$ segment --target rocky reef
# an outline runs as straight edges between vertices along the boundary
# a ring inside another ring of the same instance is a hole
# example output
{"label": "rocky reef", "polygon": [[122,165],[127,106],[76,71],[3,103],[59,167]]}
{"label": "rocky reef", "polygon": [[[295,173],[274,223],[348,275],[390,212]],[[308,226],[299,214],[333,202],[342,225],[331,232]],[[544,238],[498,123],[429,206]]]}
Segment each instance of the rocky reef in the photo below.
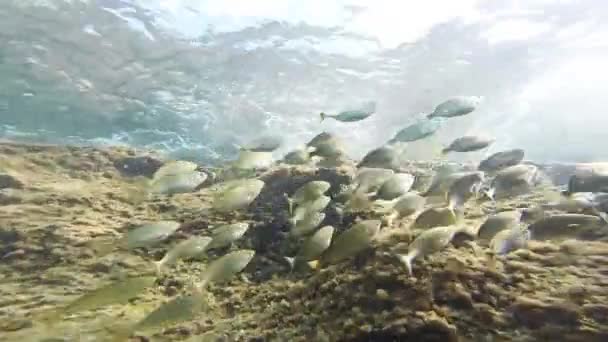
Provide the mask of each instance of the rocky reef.
{"label": "rocky reef", "polygon": [[[117,271],[133,275],[152,271],[151,261],[160,259],[169,246],[193,234],[205,235],[210,226],[240,220],[251,222],[253,226],[234,248],[254,248],[258,254],[241,275],[227,284],[209,286],[207,306],[198,319],[159,330],[138,340],[172,341],[480,341],[608,341],[608,244],[605,240],[584,242],[568,240],[561,243],[531,242],[528,249],[516,251],[499,260],[496,267],[490,267],[483,249],[472,241],[457,241],[441,252],[414,262],[414,275],[410,277],[392,255],[393,251],[405,251],[412,235],[408,228],[412,219],[397,220],[391,227],[383,227],[372,250],[351,260],[303,273],[289,272],[279,256],[294,253],[293,246],[285,243],[285,233],[288,229],[284,193],[291,193],[309,179],[322,179],[331,182],[333,195],[353,176],[348,170],[280,166],[261,175],[267,185],[247,212],[225,215],[209,213],[210,191],[206,186],[193,193],[156,198],[140,203],[133,202],[129,195],[133,176],[149,176],[163,163],[151,153],[141,153],[122,148],[103,150],[94,148],[5,144],[0,144],[0,295],[0,341],[74,341],[106,336],[113,326],[141,318],[143,314],[185,290],[189,278],[199,276],[206,262],[180,262],[153,287],[127,305],[117,305],[68,317],[49,328],[35,319],[39,313],[50,310],[116,277]],[[131,225],[158,219],[176,220],[183,224],[177,233],[161,246],[129,253],[119,252],[99,258],[86,243],[99,236],[121,235]],[[530,206],[542,200],[542,194],[534,193],[517,199],[489,204],[470,203],[465,209],[465,223],[476,229],[491,210]],[[350,220],[339,216],[330,205],[326,221],[340,230],[350,226]],[[429,165],[411,165],[412,172],[417,173]]]}

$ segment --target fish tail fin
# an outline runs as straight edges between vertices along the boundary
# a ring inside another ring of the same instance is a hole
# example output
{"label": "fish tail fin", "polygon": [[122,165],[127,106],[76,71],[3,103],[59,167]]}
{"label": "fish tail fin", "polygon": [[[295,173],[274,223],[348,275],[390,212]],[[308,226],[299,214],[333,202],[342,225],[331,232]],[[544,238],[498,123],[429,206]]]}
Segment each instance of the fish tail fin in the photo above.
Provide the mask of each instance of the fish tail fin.
{"label": "fish tail fin", "polygon": [[597,211],[598,216],[603,220],[604,224],[608,224],[608,215],[604,212],[602,212],[596,209]]}
{"label": "fish tail fin", "polygon": [[284,198],[286,199],[288,206],[288,211],[289,215],[293,215],[293,200],[286,194],[288,193],[284,193]]}
{"label": "fish tail fin", "polygon": [[489,188],[489,189],[484,191],[485,196],[489,198],[492,202],[495,202],[495,193],[496,191],[494,187]]}
{"label": "fish tail fin", "polygon": [[326,119],[327,115],[326,113],[322,112],[320,114],[320,121],[322,122]]}
{"label": "fish tail fin", "polygon": [[98,257],[102,257],[107,255],[113,252],[116,246],[116,241],[113,239],[103,238],[99,238],[93,240],[88,243],[88,247],[92,249]]}
{"label": "fish tail fin", "polygon": [[402,254],[398,254],[396,255],[399,261],[405,266],[409,276],[411,276],[413,275],[412,266],[413,255],[408,253],[407,255]]}
{"label": "fish tail fin", "polygon": [[445,147],[447,148],[443,148],[440,153],[443,157],[444,156],[451,152],[451,151],[450,147]]}
{"label": "fish tail fin", "polygon": [[292,271],[294,270],[295,262],[295,257],[289,257],[285,256],[284,258],[283,256],[284,261],[288,264],[290,271]]}

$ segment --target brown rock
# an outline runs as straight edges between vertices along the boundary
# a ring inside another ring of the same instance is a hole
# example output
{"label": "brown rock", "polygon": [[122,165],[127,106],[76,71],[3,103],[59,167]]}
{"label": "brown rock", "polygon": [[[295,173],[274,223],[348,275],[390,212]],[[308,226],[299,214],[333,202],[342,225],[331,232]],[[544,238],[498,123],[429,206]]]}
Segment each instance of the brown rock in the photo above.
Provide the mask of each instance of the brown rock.
{"label": "brown rock", "polygon": [[23,182],[22,182],[15,177],[11,175],[4,173],[0,173],[0,189],[12,188],[15,189],[22,189],[24,186]]}
{"label": "brown rock", "polygon": [[511,307],[512,316],[518,323],[533,329],[537,329],[547,324],[574,326],[578,326],[580,323],[581,313],[577,306],[557,302],[553,303],[547,303],[534,299],[519,297]]}

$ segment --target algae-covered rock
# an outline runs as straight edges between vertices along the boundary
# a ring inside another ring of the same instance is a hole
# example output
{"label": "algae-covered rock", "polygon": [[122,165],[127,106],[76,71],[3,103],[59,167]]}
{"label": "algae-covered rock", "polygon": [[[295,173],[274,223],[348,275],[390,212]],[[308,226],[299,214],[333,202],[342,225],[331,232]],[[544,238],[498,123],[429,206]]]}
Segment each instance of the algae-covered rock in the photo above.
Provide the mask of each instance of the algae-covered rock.
{"label": "algae-covered rock", "polygon": [[0,173],[0,190],[9,188],[16,189],[21,189],[24,187],[24,183],[14,176],[6,173]]}
{"label": "algae-covered rock", "polygon": [[[470,200],[457,218],[464,230],[434,254],[416,260],[414,276],[410,276],[394,255],[407,252],[413,239],[430,228],[412,229],[415,217],[395,217],[394,225],[382,227],[368,248],[335,264],[311,261],[305,272],[289,272],[283,257],[296,255],[310,237],[289,237],[289,214],[284,194],[291,195],[305,183],[320,179],[332,184],[326,195],[331,198],[323,224],[333,225],[337,237],[361,220],[381,220],[373,210],[341,216],[339,194],[351,184],[355,170],[351,167],[319,168],[308,165],[276,166],[258,176],[266,185],[248,209],[223,214],[212,210],[213,186],[192,192],[152,198],[133,204],[124,195],[132,181],[116,169],[115,163],[138,163],[136,152],[120,148],[104,149],[52,146],[0,145],[0,159],[25,187],[0,190],[2,195],[18,197],[0,208],[0,295],[0,320],[8,323],[2,333],[7,340],[43,340],[58,336],[67,340],[104,340],[108,324],[136,322],[162,304],[187,293],[213,261],[236,250],[253,249],[256,255],[240,274],[222,284],[212,284],[205,290],[205,313],[152,332],[145,338],[161,341],[220,339],[231,341],[486,341],[606,341],[608,328],[607,287],[608,245],[600,239],[581,241],[533,241],[525,248],[489,262],[487,248],[477,243],[474,232],[491,213],[520,208],[534,208],[543,201],[542,194],[534,192],[530,197],[497,201],[488,206]],[[125,305],[112,305],[99,310],[74,314],[53,326],[52,332],[31,317],[59,306],[69,298],[87,293],[114,279],[154,273],[154,261],[159,261],[170,248],[193,237],[212,236],[212,228],[244,221],[251,226],[243,236],[220,248],[207,251],[199,258],[179,261],[145,291]],[[131,227],[154,221],[173,221],[181,223],[180,229],[162,242],[100,257],[88,246],[93,239],[114,241]],[[403,164],[399,170],[415,175],[432,174],[441,162],[412,162]],[[150,176],[162,163],[151,157],[127,176]],[[454,217],[440,208],[423,226],[452,223]],[[456,170],[468,170],[464,164]]]}

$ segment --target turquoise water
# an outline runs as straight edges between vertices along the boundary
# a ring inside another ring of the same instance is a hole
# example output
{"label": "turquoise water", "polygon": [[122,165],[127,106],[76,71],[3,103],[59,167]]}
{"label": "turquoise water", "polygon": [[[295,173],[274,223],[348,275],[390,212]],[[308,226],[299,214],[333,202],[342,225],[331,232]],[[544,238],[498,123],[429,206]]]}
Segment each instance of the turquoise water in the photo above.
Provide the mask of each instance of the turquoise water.
{"label": "turquoise water", "polygon": [[90,0],[5,0],[0,7],[0,341],[121,341],[130,336],[157,341],[461,341],[608,340],[607,235],[606,116],[608,5],[597,1],[545,1],[430,0],[415,4],[390,1]]}
{"label": "turquoise water", "polygon": [[[304,142],[321,130],[333,131],[357,141],[348,151],[356,157],[381,144],[383,132],[395,133],[447,98],[460,95],[484,96],[485,102],[475,116],[452,123],[437,136],[444,145],[456,137],[455,131],[470,133],[486,132],[499,138],[493,149],[524,147],[534,160],[590,161],[607,156],[594,142],[602,136],[606,122],[603,83],[607,78],[603,62],[607,50],[600,39],[606,29],[606,5],[593,1],[534,1],[525,4],[488,1],[434,2],[424,5],[337,1],[321,6],[303,1],[266,2],[254,6],[245,2],[200,1],[8,1],[2,7],[0,114],[0,137],[15,139],[66,143],[125,144],[158,148],[207,161],[235,156],[232,144],[250,140],[265,132],[281,132],[292,147]],[[378,103],[378,116],[345,131],[340,123],[318,121],[318,112],[333,113],[372,99]]]}

